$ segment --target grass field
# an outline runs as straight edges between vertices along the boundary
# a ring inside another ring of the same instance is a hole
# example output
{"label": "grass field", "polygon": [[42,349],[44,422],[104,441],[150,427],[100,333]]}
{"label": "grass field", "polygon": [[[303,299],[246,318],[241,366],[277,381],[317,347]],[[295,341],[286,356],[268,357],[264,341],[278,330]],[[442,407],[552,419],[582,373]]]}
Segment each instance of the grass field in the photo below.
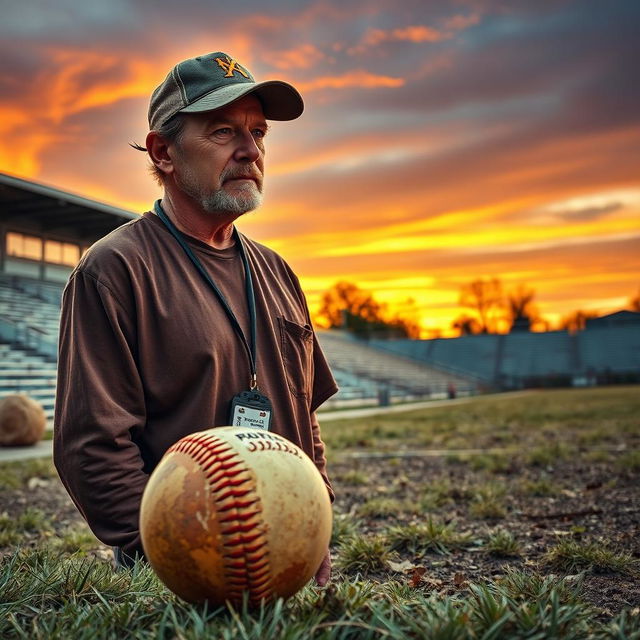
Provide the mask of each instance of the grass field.
{"label": "grass field", "polygon": [[93,538],[66,496],[48,460],[0,464],[0,638],[84,639],[113,638],[256,638],[470,638],[640,638],[640,389],[636,386],[478,397],[469,403],[365,419],[328,422],[322,426],[337,496],[332,547],[335,574],[328,589],[310,585],[289,601],[267,604],[257,611],[208,608],[183,604],[161,585],[146,565],[116,574],[111,569],[108,550]]}

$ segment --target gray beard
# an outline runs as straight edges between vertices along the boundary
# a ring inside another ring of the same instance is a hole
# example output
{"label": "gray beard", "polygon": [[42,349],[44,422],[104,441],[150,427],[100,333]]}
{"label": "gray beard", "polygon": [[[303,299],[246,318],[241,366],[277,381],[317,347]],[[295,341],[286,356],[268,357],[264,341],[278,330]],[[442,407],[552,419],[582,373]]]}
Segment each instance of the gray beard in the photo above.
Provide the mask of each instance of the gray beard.
{"label": "gray beard", "polygon": [[205,212],[213,214],[215,213],[236,214],[241,215],[257,208],[262,204],[262,194],[255,184],[254,188],[244,190],[247,192],[237,195],[231,195],[222,189],[216,190],[208,194],[200,194],[199,202]]}
{"label": "gray beard", "polygon": [[[242,189],[241,193],[237,195],[231,195],[222,188],[211,191],[206,191],[195,184],[191,172],[187,169],[184,176],[177,176],[176,181],[182,191],[199,203],[203,210],[211,214],[224,214],[241,215],[257,208],[262,204],[262,192],[255,182]],[[221,177],[222,182],[228,177],[224,173]]]}

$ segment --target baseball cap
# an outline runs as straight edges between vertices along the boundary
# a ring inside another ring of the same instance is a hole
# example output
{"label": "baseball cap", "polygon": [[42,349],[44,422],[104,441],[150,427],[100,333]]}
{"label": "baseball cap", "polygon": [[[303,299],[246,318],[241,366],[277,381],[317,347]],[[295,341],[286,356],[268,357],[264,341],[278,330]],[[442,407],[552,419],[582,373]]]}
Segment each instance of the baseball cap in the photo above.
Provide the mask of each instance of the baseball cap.
{"label": "baseball cap", "polygon": [[220,108],[250,93],[255,94],[261,102],[265,118],[273,120],[292,120],[300,116],[304,108],[302,97],[293,86],[283,81],[273,80],[257,83],[251,73],[235,59],[223,52],[215,52],[182,61],[171,70],[162,84],[157,87],[151,97],[148,115],[150,130],[156,130],[170,118],[178,113],[192,113],[208,111]]}

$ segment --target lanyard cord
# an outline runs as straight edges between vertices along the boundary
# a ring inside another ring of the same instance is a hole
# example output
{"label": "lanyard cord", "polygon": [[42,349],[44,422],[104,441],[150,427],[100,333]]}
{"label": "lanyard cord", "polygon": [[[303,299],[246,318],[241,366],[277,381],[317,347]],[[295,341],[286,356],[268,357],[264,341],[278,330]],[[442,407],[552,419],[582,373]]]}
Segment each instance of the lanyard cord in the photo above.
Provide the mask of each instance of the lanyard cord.
{"label": "lanyard cord", "polygon": [[246,337],[236,317],[223,294],[185,240],[183,236],[167,216],[158,200],[154,205],[155,212],[180,245],[196,268],[217,296],[233,327],[245,348],[249,361],[251,376],[250,386],[251,390],[257,389],[257,328],[255,298],[251,273],[248,260],[243,242],[237,230],[233,229],[233,236],[238,245],[239,251],[244,265],[246,294],[250,321],[251,345],[248,344]]}

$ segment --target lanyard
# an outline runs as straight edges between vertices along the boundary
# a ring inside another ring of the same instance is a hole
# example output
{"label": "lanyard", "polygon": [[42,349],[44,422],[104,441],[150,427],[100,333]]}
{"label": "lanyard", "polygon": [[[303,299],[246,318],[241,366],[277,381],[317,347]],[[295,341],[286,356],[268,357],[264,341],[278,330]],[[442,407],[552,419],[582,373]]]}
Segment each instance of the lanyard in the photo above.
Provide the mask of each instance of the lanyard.
{"label": "lanyard", "polygon": [[249,361],[251,373],[250,390],[257,389],[257,342],[255,297],[251,273],[248,260],[243,242],[237,230],[233,229],[233,237],[237,244],[244,265],[246,294],[250,321],[251,345],[248,344],[246,337],[236,317],[222,292],[215,283],[200,261],[188,245],[183,236],[167,216],[158,200],[154,205],[155,212],[175,238],[204,279],[210,286],[217,296],[233,327],[245,348]]}

